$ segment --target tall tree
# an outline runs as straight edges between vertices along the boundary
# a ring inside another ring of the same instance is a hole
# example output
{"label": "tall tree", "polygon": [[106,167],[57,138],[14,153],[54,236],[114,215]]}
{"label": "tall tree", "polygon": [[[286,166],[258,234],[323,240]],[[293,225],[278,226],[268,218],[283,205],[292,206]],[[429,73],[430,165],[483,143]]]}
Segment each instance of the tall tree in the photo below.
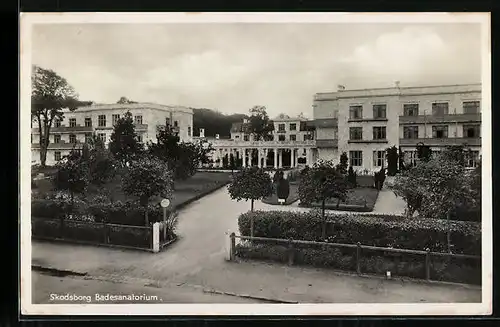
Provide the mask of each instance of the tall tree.
{"label": "tall tree", "polygon": [[272,131],[274,130],[274,125],[269,119],[265,106],[255,106],[249,110],[250,114],[249,121],[249,125],[250,133],[258,140],[269,140],[272,135]]}
{"label": "tall tree", "polygon": [[301,178],[301,183],[305,183],[307,186],[308,192],[304,193],[306,202],[310,202],[317,201],[321,203],[321,207],[323,220],[322,233],[322,238],[326,239],[326,219],[325,212],[326,202],[330,199],[336,199],[345,200],[347,196],[348,188],[345,177],[336,169],[332,161],[326,161],[320,160],[313,165],[313,167],[308,170],[307,175]]}
{"label": "tall tree", "polygon": [[[231,198],[239,201],[243,199],[246,200],[251,200],[251,211],[254,211],[254,201],[271,195],[273,191],[272,181],[268,173],[262,169],[255,167],[250,167],[244,169],[236,174],[235,174],[231,183],[228,188],[229,193]],[[253,217],[251,223],[251,235],[253,238]]]}
{"label": "tall tree", "polygon": [[131,195],[138,196],[140,200],[140,204],[145,208],[145,226],[149,225],[148,213],[149,201],[151,197],[158,195],[166,198],[170,198],[172,194],[173,183],[171,174],[166,165],[162,160],[149,156],[143,156],[135,160],[131,161],[129,165],[126,169],[126,173],[122,175],[122,186],[125,193]]}
{"label": "tall tree", "polygon": [[124,116],[119,118],[113,129],[111,136],[111,140],[109,144],[109,148],[114,157],[124,166],[127,162],[131,160],[143,151],[143,145],[139,141],[136,133],[132,115],[129,110]]}
{"label": "tall tree", "polygon": [[89,175],[88,166],[79,150],[72,149],[68,155],[56,164],[57,171],[53,178],[53,182],[56,189],[69,192],[70,196],[71,204],[73,207],[75,194],[84,193],[89,183]]}
{"label": "tall tree", "polygon": [[78,95],[66,79],[60,76],[52,70],[42,68],[38,66],[33,66],[31,80],[32,87],[31,98],[31,117],[38,126],[39,133],[40,157],[41,166],[45,168],[47,150],[49,142],[50,131],[56,119],[63,120],[63,109],[75,110],[77,107],[91,104],[91,102],[78,100]]}
{"label": "tall tree", "polygon": [[398,150],[396,146],[392,146],[392,147],[386,149],[386,153],[388,164],[387,171],[387,175],[389,176],[393,176],[397,173],[398,169]]}
{"label": "tall tree", "polygon": [[348,165],[348,157],[346,152],[342,152],[341,156],[340,157],[340,162],[336,167],[340,174],[341,173],[343,175],[347,175]]}
{"label": "tall tree", "polygon": [[102,187],[115,176],[116,170],[115,161],[109,150],[105,146],[104,142],[94,133],[83,147],[82,151],[83,159],[88,164],[89,178],[90,184],[94,185],[103,192]]}

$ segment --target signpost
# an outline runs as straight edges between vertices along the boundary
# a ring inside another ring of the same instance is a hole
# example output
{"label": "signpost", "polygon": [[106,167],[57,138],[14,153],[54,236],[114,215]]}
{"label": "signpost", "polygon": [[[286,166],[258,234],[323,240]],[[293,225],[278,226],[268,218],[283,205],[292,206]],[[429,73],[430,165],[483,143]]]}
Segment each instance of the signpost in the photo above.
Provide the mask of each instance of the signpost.
{"label": "signpost", "polygon": [[161,200],[160,205],[163,209],[163,228],[164,242],[166,239],[166,232],[167,226],[166,222],[167,208],[170,204],[170,200],[168,199],[162,199],[162,202]]}

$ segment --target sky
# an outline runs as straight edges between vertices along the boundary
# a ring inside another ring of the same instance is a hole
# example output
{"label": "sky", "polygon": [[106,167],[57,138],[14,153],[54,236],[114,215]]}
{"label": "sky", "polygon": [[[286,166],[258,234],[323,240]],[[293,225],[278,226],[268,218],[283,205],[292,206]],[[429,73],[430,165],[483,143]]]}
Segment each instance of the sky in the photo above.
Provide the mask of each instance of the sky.
{"label": "sky", "polygon": [[477,83],[481,82],[481,54],[480,25],[471,23],[411,24],[377,23],[333,23],[327,24],[279,23],[171,24],[36,24],[32,31],[32,63],[54,71],[68,80],[82,100],[114,104],[122,95],[134,101],[215,109],[224,113],[246,113],[255,105],[265,105],[270,118],[282,113],[293,116],[303,112],[307,117],[312,117],[312,100],[315,93],[336,91],[339,84],[348,89],[379,87],[391,87],[399,80],[401,86]]}

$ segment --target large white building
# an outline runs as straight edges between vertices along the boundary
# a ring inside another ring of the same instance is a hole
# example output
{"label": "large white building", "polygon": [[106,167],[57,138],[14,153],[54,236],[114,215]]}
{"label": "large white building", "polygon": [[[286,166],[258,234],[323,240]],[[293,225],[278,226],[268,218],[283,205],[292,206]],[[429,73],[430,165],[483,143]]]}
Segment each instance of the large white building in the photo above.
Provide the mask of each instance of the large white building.
{"label": "large white building", "polygon": [[[472,150],[472,154],[467,160],[467,166],[474,167],[481,152],[481,84],[429,86],[419,87],[401,87],[397,82],[394,87],[352,90],[341,87],[335,92],[315,94],[313,102],[313,121],[298,117],[292,118],[282,114],[274,119],[273,141],[258,141],[252,140],[244,122],[232,125],[231,139],[224,140],[220,139],[210,140],[215,150],[213,158],[216,165],[222,166],[222,158],[232,155],[243,159],[243,166],[253,165],[278,168],[312,164],[319,159],[339,161],[340,155],[344,152],[348,155],[350,167],[359,172],[373,173],[387,166],[385,151],[388,147],[396,146],[404,152],[406,164],[416,164],[416,147],[420,143],[430,146],[434,153],[449,145],[465,145]],[[248,160],[252,153],[258,160]]]}
{"label": "large white building", "polygon": [[[169,106],[151,103],[131,103],[129,104],[102,104],[79,108],[74,111],[64,110],[64,118],[59,121],[55,121],[50,131],[46,161],[46,165],[53,165],[70,152],[72,148],[81,146],[94,132],[108,145],[115,122],[129,110],[134,120],[136,132],[140,142],[156,141],[157,127],[167,124],[173,127],[182,141],[192,142],[193,110],[187,107]],[[37,122],[32,122],[32,164],[40,163],[40,138]]]}
{"label": "large white building", "polygon": [[472,156],[468,158],[467,165],[474,166],[481,152],[481,84],[429,86],[421,87],[401,87],[398,82],[394,87],[388,88],[349,90],[339,87],[338,92],[318,93],[314,96],[314,123],[316,130],[316,149],[319,158],[338,160],[342,152],[347,152],[349,159],[349,163],[355,170],[373,172],[380,169],[382,165],[386,166],[384,150],[392,146],[401,147],[407,163],[416,163],[416,146],[420,143],[430,146],[433,151],[439,151],[445,146],[466,144],[472,151]]}

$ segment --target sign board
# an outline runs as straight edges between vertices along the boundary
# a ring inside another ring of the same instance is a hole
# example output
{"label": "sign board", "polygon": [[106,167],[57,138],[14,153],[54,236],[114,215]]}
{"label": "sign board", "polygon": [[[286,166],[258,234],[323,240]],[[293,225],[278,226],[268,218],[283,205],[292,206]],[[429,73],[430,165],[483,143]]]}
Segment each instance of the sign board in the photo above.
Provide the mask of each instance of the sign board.
{"label": "sign board", "polygon": [[170,204],[170,200],[166,199],[163,199],[160,203],[161,207],[165,208],[169,206]]}

